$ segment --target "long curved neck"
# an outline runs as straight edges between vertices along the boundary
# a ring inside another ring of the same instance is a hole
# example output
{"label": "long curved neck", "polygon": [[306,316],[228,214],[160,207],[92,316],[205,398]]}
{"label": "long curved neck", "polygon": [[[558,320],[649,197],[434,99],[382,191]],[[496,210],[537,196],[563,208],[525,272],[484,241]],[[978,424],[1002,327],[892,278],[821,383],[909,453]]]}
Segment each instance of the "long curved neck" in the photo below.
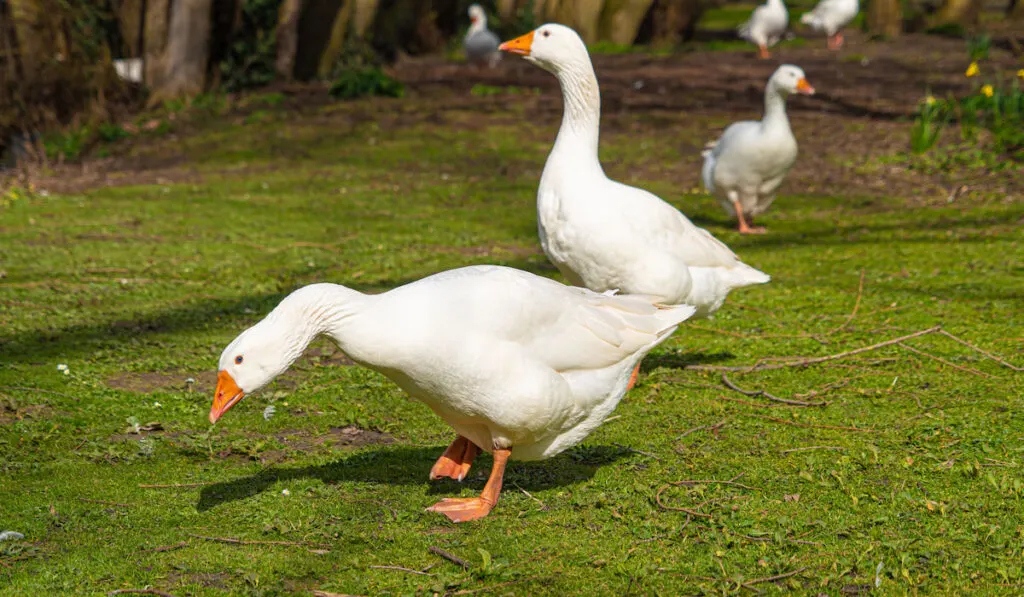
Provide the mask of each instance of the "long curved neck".
{"label": "long curved neck", "polygon": [[487,29],[487,19],[485,15],[479,17],[473,22],[472,22],[467,32],[466,38],[476,34]]}
{"label": "long curved neck", "polygon": [[597,79],[588,57],[587,59],[570,62],[562,66],[556,74],[562,91],[564,106],[563,118],[552,153],[572,152],[579,159],[590,160],[599,167],[598,152],[600,113],[600,95]]}
{"label": "long curved neck", "polygon": [[281,349],[289,365],[299,358],[312,341],[324,333],[331,336],[347,354],[346,345],[351,343],[348,331],[349,324],[364,306],[369,297],[359,292],[340,285],[323,283],[306,286],[297,290],[284,299],[266,318],[265,323],[281,330],[283,339]]}
{"label": "long curved neck", "polygon": [[786,103],[785,98],[778,90],[774,84],[770,83],[767,87],[765,93],[765,111],[762,126],[767,129],[780,127],[789,129],[789,124],[788,117],[786,111]]}

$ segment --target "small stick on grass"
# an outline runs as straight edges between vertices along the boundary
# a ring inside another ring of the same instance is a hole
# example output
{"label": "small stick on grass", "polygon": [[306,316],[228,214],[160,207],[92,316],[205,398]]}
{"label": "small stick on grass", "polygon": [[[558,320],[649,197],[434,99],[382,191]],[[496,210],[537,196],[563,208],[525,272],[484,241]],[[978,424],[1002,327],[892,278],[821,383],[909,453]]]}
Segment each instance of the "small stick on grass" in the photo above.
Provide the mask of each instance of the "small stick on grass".
{"label": "small stick on grass", "polygon": [[272,541],[248,540],[226,537],[218,537],[206,536],[188,533],[187,535],[195,538],[224,543],[243,545],[280,545],[303,546],[310,544],[305,542],[283,541]]}
{"label": "small stick on grass", "polygon": [[724,420],[712,426],[704,425],[695,427],[684,432],[672,441],[677,442],[692,433],[703,430],[709,430],[713,432],[716,431],[722,427],[727,423],[727,420]]}
{"label": "small stick on grass", "polygon": [[975,369],[958,365],[935,355],[920,350],[901,342],[897,344],[903,348],[920,355],[934,360],[941,363],[966,372],[983,377],[990,378],[994,378],[995,376]]}
{"label": "small stick on grass", "polygon": [[762,415],[750,414],[746,414],[748,416],[770,420],[779,423],[800,427],[851,431],[866,433],[874,433],[878,431],[870,428],[863,428],[839,426],[820,425],[801,423]]}
{"label": "small stick on grass", "polygon": [[754,391],[741,389],[737,386],[723,372],[722,377],[723,384],[729,388],[746,396],[753,397],[763,397],[773,401],[793,406],[804,407],[815,407],[826,406],[830,403],[826,401],[814,402],[809,402],[779,398],[763,390],[758,390]]}
{"label": "small stick on grass", "polygon": [[106,594],[109,596],[124,594],[144,594],[157,595],[163,597],[177,597],[170,593],[155,589],[147,588],[142,589],[120,589],[111,591]]}
{"label": "small stick on grass", "polygon": [[656,493],[655,500],[657,505],[663,509],[667,510],[684,512],[690,516],[702,518],[713,519],[712,515],[703,513],[687,508],[668,506],[661,502],[661,494],[673,484],[666,484],[660,488]]}
{"label": "small stick on grass", "polygon": [[465,569],[469,569],[471,567],[468,562],[436,546],[430,546],[427,550]]}
{"label": "small stick on grass", "polygon": [[791,577],[796,575],[809,568],[806,566],[790,572],[767,577],[758,578],[747,581],[741,584],[748,585],[752,585],[767,582],[771,582]]}
{"label": "small stick on grass", "polygon": [[140,488],[152,489],[175,488],[188,488],[201,487],[215,484],[215,482],[203,482],[199,483],[187,483],[165,484],[141,484],[137,486]]}
{"label": "small stick on grass", "polygon": [[100,500],[85,498],[78,498],[78,500],[83,502],[100,504],[105,505],[120,507],[131,507],[131,504],[120,503],[108,501]]}
{"label": "small stick on grass", "polygon": [[401,571],[414,574],[428,576],[435,576],[435,574],[429,573],[422,571],[411,569],[399,566],[381,565],[372,565],[367,568],[375,569],[394,570]]}
{"label": "small stick on grass", "polygon": [[783,368],[812,365],[837,360],[875,350],[911,339],[941,331],[941,325],[930,328],[867,346],[822,357],[807,358],[779,363],[766,363],[744,366],[689,365],[683,368],[690,370],[707,371],[742,372],[748,372],[779,369]]}
{"label": "small stick on grass", "polygon": [[836,446],[811,446],[807,447],[803,447],[783,450],[779,453],[786,454],[796,452],[816,450],[837,450],[839,451],[847,449],[842,447]]}
{"label": "small stick on grass", "polygon": [[940,330],[939,333],[961,344],[970,348],[975,351],[1000,364],[1015,371],[1024,371],[1024,368],[1015,366],[1004,360],[948,332],[944,330]]}
{"label": "small stick on grass", "polygon": [[521,487],[517,484],[513,483],[513,485],[529,498],[537,502],[540,506],[540,510],[546,510],[550,509],[541,500],[537,498]]}
{"label": "small stick on grass", "polygon": [[172,551],[178,549],[188,546],[188,542],[183,541],[176,544],[148,549],[140,550],[140,553],[147,553],[152,552],[152,553]]}
{"label": "small stick on grass", "polygon": [[634,453],[649,457],[657,461],[661,461],[661,458],[651,453],[639,450],[617,443],[613,442],[612,445],[628,451]]}

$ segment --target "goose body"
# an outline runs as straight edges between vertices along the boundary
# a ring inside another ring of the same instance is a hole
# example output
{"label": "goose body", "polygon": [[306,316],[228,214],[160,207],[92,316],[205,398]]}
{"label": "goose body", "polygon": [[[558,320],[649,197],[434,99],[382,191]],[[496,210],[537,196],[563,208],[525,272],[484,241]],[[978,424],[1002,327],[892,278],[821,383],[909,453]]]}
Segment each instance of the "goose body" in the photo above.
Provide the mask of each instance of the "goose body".
{"label": "goose body", "polygon": [[771,58],[768,49],[780,41],[788,28],[788,12],[783,0],[768,0],[766,3],[755,8],[749,20],[739,27],[738,32],[740,37],[758,46],[760,58]]}
{"label": "goose body", "polygon": [[560,130],[544,168],[537,195],[539,234],[544,252],[570,282],[600,292],[617,289],[625,293],[655,296],[666,303],[694,305],[700,318],[716,312],[732,289],[770,281],[767,275],[741,262],[727,246],[694,224],[679,211],[650,192],[608,179],[598,159],[600,100],[597,82],[586,47],[573,29],[549,23],[528,34],[502,45],[503,50],[519,54],[555,75],[561,84],[565,107]]}
{"label": "goose body", "polygon": [[[337,284],[317,284],[303,287],[285,298],[266,318],[238,336],[221,355],[218,389],[209,419],[215,421],[244,396],[257,391],[286,370],[318,335],[330,336],[351,360],[384,374],[413,398],[420,400],[454,428],[459,436],[432,471],[431,477],[448,476],[461,480],[479,449],[494,453],[496,468],[499,457],[532,460],[548,458],[576,444],[602,423],[626,392],[632,368],[694,311],[692,307],[656,305],[652,297],[599,294],[505,267],[473,266],[440,273],[378,295],[366,295]],[[453,513],[437,508],[454,520],[466,520],[487,514],[473,509],[468,519],[461,509]]]}
{"label": "goose body", "polygon": [[750,225],[753,217],[766,211],[774,200],[778,189],[797,158],[797,143],[786,114],[785,97],[792,93],[813,94],[814,90],[807,81],[803,71],[795,66],[783,65],[770,78],[765,90],[765,113],[762,121],[744,121],[731,124],[703,155],[702,179],[706,189],[717,197],[725,210],[737,218],[740,233],[763,232],[764,228],[755,228]]}
{"label": "goose body", "polygon": [[479,4],[473,4],[468,9],[471,25],[464,38],[464,49],[467,59],[473,63],[486,63],[493,68],[501,60],[501,54],[498,49],[500,42],[499,37],[487,28],[487,16],[485,11]]}
{"label": "goose body", "polygon": [[859,0],[820,0],[812,10],[801,15],[801,21],[815,31],[828,35],[828,45],[830,49],[837,50],[843,45],[842,29],[851,23],[856,17],[859,11]]}

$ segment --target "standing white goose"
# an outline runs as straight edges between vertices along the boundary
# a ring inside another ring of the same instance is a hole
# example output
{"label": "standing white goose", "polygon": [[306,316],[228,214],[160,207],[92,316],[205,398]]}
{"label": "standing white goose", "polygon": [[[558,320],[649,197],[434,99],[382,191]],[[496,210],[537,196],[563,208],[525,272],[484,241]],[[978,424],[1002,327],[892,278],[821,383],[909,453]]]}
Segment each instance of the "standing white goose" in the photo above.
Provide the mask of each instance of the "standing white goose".
{"label": "standing white goose", "polygon": [[799,67],[783,64],[770,78],[765,89],[765,112],[762,121],[742,121],[730,125],[711,149],[705,151],[702,177],[706,189],[717,197],[728,213],[737,216],[739,233],[764,233],[764,228],[752,228],[753,217],[765,211],[774,200],[778,189],[797,158],[797,144],[786,113],[786,97],[792,93],[813,94],[814,90]]}
{"label": "standing white goose", "polygon": [[853,21],[859,11],[859,0],[820,0],[815,8],[801,16],[801,22],[808,25],[814,30],[828,35],[828,47],[832,50],[837,50],[841,48],[844,40],[841,30]]}
{"label": "standing white goose", "polygon": [[528,34],[502,44],[501,49],[521,56],[555,75],[561,84],[565,111],[554,146],[546,162],[538,190],[539,237],[545,253],[570,282],[599,292],[616,289],[626,293],[656,296],[668,304],[688,304],[697,307],[696,317],[704,317],[716,312],[732,289],[770,281],[769,276],[741,262],[728,247],[694,224],[672,206],[647,191],[608,179],[598,159],[600,104],[599,89],[587,49],[575,30],[556,24],[545,24]]}
{"label": "standing white goose", "polygon": [[468,9],[471,25],[464,38],[464,50],[469,61],[473,63],[486,63],[493,68],[501,59],[501,54],[498,49],[500,41],[497,35],[487,28],[487,16],[485,10],[478,4],[473,4]]}
{"label": "standing white goose", "polygon": [[314,284],[291,293],[264,319],[238,336],[222,353],[210,421],[215,423],[228,409],[287,370],[317,336],[328,335],[353,361],[386,375],[412,397],[422,401],[456,430],[458,437],[431,468],[430,479],[448,477],[462,481],[480,449],[494,454],[492,472],[479,498],[446,499],[428,509],[459,522],[485,517],[498,502],[506,460],[544,460],[578,443],[603,422],[626,393],[631,371],[644,355],[670,335],[694,311],[692,307],[655,305],[652,297],[597,294],[514,269],[490,266],[474,266],[443,272],[378,295],[366,295],[340,285]]}
{"label": "standing white goose", "polygon": [[758,46],[759,50],[759,58],[768,59],[771,55],[768,49],[780,41],[788,27],[788,12],[782,0],[769,0],[764,4],[755,8],[749,20],[739,27],[738,32],[739,36]]}

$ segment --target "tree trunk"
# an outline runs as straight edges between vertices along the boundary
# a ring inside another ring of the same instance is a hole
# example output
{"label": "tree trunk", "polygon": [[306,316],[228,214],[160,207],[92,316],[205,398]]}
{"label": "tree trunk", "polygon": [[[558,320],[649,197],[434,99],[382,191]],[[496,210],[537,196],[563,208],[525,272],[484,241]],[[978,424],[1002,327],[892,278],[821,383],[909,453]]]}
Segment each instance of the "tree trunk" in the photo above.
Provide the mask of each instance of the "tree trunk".
{"label": "tree trunk", "polygon": [[927,20],[928,27],[935,27],[950,24],[957,24],[965,27],[969,27],[977,24],[982,7],[982,0],[946,0],[942,7]]}
{"label": "tree trunk", "polygon": [[652,44],[660,46],[673,46],[692,38],[696,25],[702,14],[703,10],[700,0],[656,0],[653,8],[648,15],[652,22]]}
{"label": "tree trunk", "polygon": [[1011,0],[1010,4],[1007,9],[1007,14],[1010,20],[1019,21],[1024,20],[1024,0]]}
{"label": "tree trunk", "polygon": [[143,49],[141,45],[144,19],[144,0],[121,0],[117,15],[119,23],[121,35],[124,41],[124,47],[119,49],[125,58],[140,57]]}
{"label": "tree trunk", "polygon": [[204,90],[206,82],[206,73],[209,51],[212,0],[174,0],[168,30],[164,69],[165,73],[163,84],[153,90],[154,95],[151,101],[159,101],[172,98],[197,95]]}
{"label": "tree trunk", "polygon": [[638,33],[648,11],[654,0],[607,0],[601,17],[599,30],[601,39],[610,41],[618,45],[631,45],[635,43]]}
{"label": "tree trunk", "polygon": [[145,82],[152,89],[156,89],[162,86],[165,78],[164,53],[166,47],[170,6],[170,0],[147,0],[144,35],[144,56]]}
{"label": "tree trunk", "polygon": [[53,40],[48,40],[42,24],[43,8],[37,0],[8,0],[8,9],[14,28],[17,43],[22,75],[28,78],[36,73],[39,64],[54,53]]}
{"label": "tree trunk", "polygon": [[346,0],[336,14],[329,37],[319,59],[316,73],[322,78],[326,78],[332,75],[332,71],[344,48],[345,42],[350,29],[354,3],[354,0]]}
{"label": "tree trunk", "polygon": [[903,21],[902,8],[900,0],[870,0],[866,17],[866,24],[869,32],[873,35],[891,39],[899,36],[903,30]]}
{"label": "tree trunk", "polygon": [[287,82],[293,78],[295,67],[295,61],[298,44],[298,27],[303,5],[303,0],[284,0],[280,7],[276,33],[277,53],[275,65],[276,75]]}

